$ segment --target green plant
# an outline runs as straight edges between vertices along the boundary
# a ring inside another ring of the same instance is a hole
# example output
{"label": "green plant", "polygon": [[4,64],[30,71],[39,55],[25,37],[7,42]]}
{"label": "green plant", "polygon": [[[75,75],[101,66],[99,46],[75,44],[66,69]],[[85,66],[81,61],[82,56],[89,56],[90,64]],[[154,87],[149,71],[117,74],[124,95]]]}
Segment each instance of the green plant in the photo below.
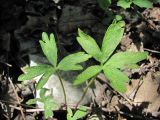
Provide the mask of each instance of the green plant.
{"label": "green plant", "polygon": [[83,117],[87,114],[87,108],[84,106],[80,106],[76,111],[73,115],[73,113],[72,109],[68,107],[67,110],[67,120],[75,120],[79,119]]}
{"label": "green plant", "polygon": [[[125,9],[128,8],[130,8],[132,4],[134,4],[142,8],[149,8],[153,7],[153,3],[157,3],[160,2],[160,0],[118,0],[117,5],[118,6],[119,6]],[[113,0],[97,0],[97,2],[98,2],[100,7],[104,10],[105,10],[111,5],[112,1]]]}
{"label": "green plant", "polygon": [[[47,33],[43,32],[42,35],[42,40],[40,40],[40,44],[43,51],[43,52],[47,58],[50,63],[51,64],[40,64],[37,66],[29,67],[25,69],[25,73],[19,76],[18,80],[21,81],[30,80],[36,77],[41,75],[41,77],[36,86],[36,89],[41,91],[44,89],[43,87],[49,78],[52,74],[57,74],[57,75],[59,78],[63,91],[65,104],[67,105],[66,95],[64,86],[60,75],[60,71],[80,70],[84,69],[83,68],[79,63],[83,62],[91,58],[91,55],[85,54],[84,52],[80,52],[69,55],[65,57],[57,64],[57,49],[55,39],[53,34],[50,34],[50,37],[48,37]],[[48,96],[44,101],[44,98],[43,98],[32,100],[33,101],[37,101],[44,103],[44,105],[47,105],[46,101],[47,102],[51,103],[51,96]],[[45,108],[46,117],[52,116],[51,112],[45,106],[44,110]],[[51,109],[51,110],[55,108],[53,106],[49,108]],[[43,97],[45,92],[41,92],[44,94],[39,97]],[[47,113],[48,111],[48,115]]]}
{"label": "green plant", "polygon": [[[50,37],[48,37],[47,33],[43,32],[42,35],[42,40],[40,40],[40,44],[42,49],[50,64],[41,64],[37,66],[26,68],[26,73],[19,76],[18,80],[21,81],[30,80],[36,77],[41,75],[40,79],[36,86],[36,90],[40,90],[40,98],[30,99],[27,104],[33,104],[38,101],[44,103],[45,115],[46,118],[50,117],[54,114],[52,112],[57,104],[54,101],[51,95],[46,95],[47,89],[43,87],[47,81],[49,77],[53,74],[57,74],[63,90],[65,104],[67,105],[66,95],[64,86],[59,72],[62,71],[78,70],[82,70],[83,68],[79,63],[83,62],[87,60],[92,57],[100,63],[98,65],[94,65],[89,67],[76,77],[76,80],[74,81],[74,85],[79,85],[90,79],[89,83],[86,88],[82,97],[76,106],[81,102],[87,91],[89,87],[93,82],[95,78],[100,72],[104,72],[105,76],[109,80],[112,87],[116,90],[120,92],[125,92],[126,88],[125,84],[128,82],[129,78],[121,70],[125,67],[132,68],[139,67],[136,63],[147,58],[147,52],[120,52],[112,55],[114,51],[120,42],[124,32],[124,28],[125,24],[124,21],[120,21],[114,20],[112,24],[108,28],[103,39],[102,46],[100,49],[96,42],[91,36],[84,33],[82,30],[78,29],[78,35],[77,39],[79,43],[82,47],[88,54],[81,52],[76,53],[69,55],[65,57],[57,64],[57,49],[55,39],[53,34],[50,34]],[[81,116],[82,117],[85,113],[78,110],[74,115],[71,112],[70,108],[68,108],[68,116],[67,116],[69,120],[77,119]]]}
{"label": "green plant", "polygon": [[128,8],[130,8],[131,4],[134,4],[138,6],[144,8],[142,7],[146,8],[150,8],[153,7],[153,2],[152,2],[149,0],[120,0],[117,2],[117,6],[119,6],[125,9]]}
{"label": "green plant", "polygon": [[52,96],[51,95],[47,95],[46,97],[46,92],[49,90],[45,88],[41,88],[40,94],[40,98],[31,99],[27,101],[27,103],[28,105],[35,104],[38,102],[40,102],[44,104],[44,110],[45,108],[44,114],[45,112],[45,118],[49,118],[49,117],[53,116],[53,110],[52,112],[53,109],[58,107],[58,104],[54,101]]}
{"label": "green plant", "polygon": [[147,52],[119,52],[113,55],[112,55],[114,51],[120,42],[124,32],[124,28],[125,24],[124,21],[117,21],[115,20],[108,28],[103,39],[102,46],[100,49],[99,47],[94,39],[90,36],[84,33],[82,30],[78,29],[78,35],[77,39],[79,43],[86,52],[90,55],[97,61],[100,63],[97,65],[91,66],[89,67],[76,77],[75,82],[74,80],[74,85],[79,85],[90,79],[88,86],[87,86],[83,95],[81,99],[78,103],[79,104],[80,103],[89,87],[95,79],[94,78],[101,72],[103,72],[108,80],[110,81],[110,85],[116,90],[120,92],[125,92],[126,90],[126,84],[129,80],[128,76],[124,74],[121,70],[126,67],[129,68],[137,68],[138,66],[136,63],[147,58]]}

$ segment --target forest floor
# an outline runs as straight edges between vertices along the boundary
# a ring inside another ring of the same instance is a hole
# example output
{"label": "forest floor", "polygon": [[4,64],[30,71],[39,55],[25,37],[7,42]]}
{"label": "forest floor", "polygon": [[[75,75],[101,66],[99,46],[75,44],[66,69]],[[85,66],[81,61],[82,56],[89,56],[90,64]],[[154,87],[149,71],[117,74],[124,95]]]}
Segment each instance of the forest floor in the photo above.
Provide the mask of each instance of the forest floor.
{"label": "forest floor", "polygon": [[[23,108],[27,120],[43,120],[44,118],[43,110],[36,107],[29,107],[26,103],[27,100],[34,98],[35,94],[34,82],[29,82],[24,86],[17,80],[19,75],[23,73],[23,67],[30,64],[34,56],[43,55],[39,44],[39,40],[43,31],[55,34],[57,41],[59,53],[59,59],[61,59],[68,54],[83,50],[76,41],[77,29],[80,28],[97,40],[97,44],[101,44],[105,32],[107,28],[111,23],[116,14],[122,15],[124,20],[126,23],[124,36],[120,44],[116,50],[119,51],[131,51],[135,52],[142,51],[148,51],[149,54],[147,59],[139,63],[140,67],[139,69],[129,70],[128,69],[124,70],[130,78],[130,82],[127,86],[127,92],[123,94],[115,91],[110,87],[103,74],[98,75],[95,86],[96,95],[92,99],[87,105],[91,108],[89,113],[82,119],[87,120],[160,120],[160,4],[155,4],[153,8],[145,9],[134,7],[125,10],[113,4],[105,11],[101,9],[95,0],[29,0],[27,2],[24,0],[19,1],[17,0],[1,0],[0,3],[0,79],[0,119],[22,120],[21,111]],[[66,120],[66,111],[61,109],[54,111],[54,117],[49,120]],[[45,62],[41,56],[38,61]],[[96,61],[93,61],[88,64],[92,64]],[[53,2],[57,1],[57,3]]]}

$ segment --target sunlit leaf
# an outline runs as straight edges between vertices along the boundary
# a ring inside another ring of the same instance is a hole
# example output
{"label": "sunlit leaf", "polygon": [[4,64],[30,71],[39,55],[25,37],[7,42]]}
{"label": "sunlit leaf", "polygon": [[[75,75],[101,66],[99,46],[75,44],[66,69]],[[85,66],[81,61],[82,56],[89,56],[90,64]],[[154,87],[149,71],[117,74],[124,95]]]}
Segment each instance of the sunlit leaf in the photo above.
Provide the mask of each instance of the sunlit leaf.
{"label": "sunlit leaf", "polygon": [[49,65],[39,65],[37,66],[29,67],[24,70],[25,72],[25,73],[19,76],[18,79],[20,81],[30,80],[38,76],[43,74],[44,73],[49,69],[52,67]]}
{"label": "sunlit leaf", "polygon": [[114,90],[119,91],[117,92],[125,93],[127,90],[126,86],[127,84],[122,82],[118,82],[114,80],[113,79],[110,83],[110,84]]}
{"label": "sunlit leaf", "polygon": [[53,68],[51,68],[47,70],[48,71],[44,73],[38,82],[36,86],[36,89],[39,90],[40,89],[45,85],[49,78],[55,71]]}
{"label": "sunlit leaf", "polygon": [[75,113],[73,117],[73,120],[76,120],[81,118],[85,116],[86,116],[87,112],[87,108],[84,106],[80,106]]}
{"label": "sunlit leaf", "polygon": [[78,35],[77,39],[79,43],[86,52],[94,57],[97,61],[101,61],[101,58],[102,54],[100,49],[95,40],[90,36],[84,33],[82,30],[78,29],[78,33],[79,37]]}
{"label": "sunlit leaf", "polygon": [[116,21],[120,21],[124,18],[120,15],[116,15],[115,18]]}
{"label": "sunlit leaf", "polygon": [[121,22],[114,23],[109,26],[107,30],[103,39],[102,48],[103,57],[102,62],[104,63],[110,56],[116,48],[120,42],[122,38],[124,31],[124,25],[125,25],[124,21],[119,21]]}
{"label": "sunlit leaf", "polygon": [[149,0],[133,0],[133,3],[140,7],[149,8],[153,7],[153,2],[152,2]]}
{"label": "sunlit leaf", "polygon": [[[131,8],[130,7],[132,3],[132,1],[130,0],[120,0],[117,2],[117,6],[119,6],[125,9],[127,8]],[[141,0],[139,0],[139,1],[140,1]]]}
{"label": "sunlit leaf", "polygon": [[101,66],[95,65],[96,66],[91,66],[89,67],[80,74],[79,74],[74,82],[74,85],[78,85],[83,83],[97,74],[102,70]]}
{"label": "sunlit leaf", "polygon": [[128,68],[131,69],[138,69],[140,66],[136,64],[127,64],[129,65],[124,65],[124,66],[119,69],[122,69]]}
{"label": "sunlit leaf", "polygon": [[51,117],[52,119],[53,115],[54,115],[52,110],[46,107],[50,106],[48,105],[49,106],[45,107],[45,112],[44,110],[45,114],[45,117],[46,119]]}
{"label": "sunlit leaf", "polygon": [[69,107],[67,107],[67,120],[71,120],[73,115],[72,109]]}
{"label": "sunlit leaf", "polygon": [[116,90],[123,93],[126,91],[126,84],[129,80],[129,78],[124,73],[117,69],[110,66],[105,66],[103,69],[104,73],[106,77],[110,82],[111,86]]}
{"label": "sunlit leaf", "polygon": [[45,116],[45,118],[48,118],[53,116],[53,111],[57,106],[57,105],[54,101],[52,96],[46,96],[46,97],[43,102],[44,102]]}
{"label": "sunlit leaf", "polygon": [[58,69],[65,71],[74,70],[80,70],[84,68],[80,65],[78,64],[81,63],[89,59],[90,57],[91,59],[91,56],[87,54],[86,54],[83,52],[79,52],[77,53],[76,53],[69,55],[62,59],[58,65]]}
{"label": "sunlit leaf", "polygon": [[55,67],[56,67],[57,63],[57,48],[54,36],[53,34],[50,34],[50,39],[47,34],[48,33],[43,32],[42,35],[42,40],[40,40],[40,44],[43,51],[45,55],[51,64]]}
{"label": "sunlit leaf", "polygon": [[121,68],[126,66],[126,67],[134,64],[143,60],[147,58],[148,53],[146,52],[120,52],[115,54],[114,54],[104,66],[108,65],[111,66],[115,67],[116,68]]}

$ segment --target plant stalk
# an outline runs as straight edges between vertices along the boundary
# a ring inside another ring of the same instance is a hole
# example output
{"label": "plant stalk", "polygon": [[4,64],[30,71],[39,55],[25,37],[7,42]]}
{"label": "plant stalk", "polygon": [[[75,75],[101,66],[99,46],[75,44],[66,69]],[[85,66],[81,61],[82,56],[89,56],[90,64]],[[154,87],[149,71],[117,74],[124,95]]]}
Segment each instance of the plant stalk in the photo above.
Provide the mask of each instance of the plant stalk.
{"label": "plant stalk", "polygon": [[67,105],[67,99],[65,90],[64,86],[63,81],[59,73],[59,71],[56,71],[56,73],[60,81],[60,82],[64,96],[65,105]]}
{"label": "plant stalk", "polygon": [[94,81],[96,77],[96,76],[92,78],[89,82],[87,86],[84,91],[82,96],[76,105],[75,109],[76,108],[77,110],[77,108],[84,98],[90,86]]}

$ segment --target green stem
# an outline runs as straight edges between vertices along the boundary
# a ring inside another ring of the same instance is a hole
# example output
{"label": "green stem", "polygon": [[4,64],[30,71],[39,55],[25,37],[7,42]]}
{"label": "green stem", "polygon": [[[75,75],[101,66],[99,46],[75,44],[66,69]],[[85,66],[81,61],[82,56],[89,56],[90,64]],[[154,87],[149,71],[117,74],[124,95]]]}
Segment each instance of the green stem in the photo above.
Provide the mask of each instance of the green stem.
{"label": "green stem", "polygon": [[59,71],[56,71],[56,73],[60,81],[61,86],[63,91],[64,97],[65,105],[67,105],[67,99],[65,90],[64,86],[63,81],[59,73]]}
{"label": "green stem", "polygon": [[89,82],[87,86],[84,91],[82,96],[78,102],[75,108],[77,109],[77,108],[84,98],[90,86],[94,81],[96,77],[96,76],[92,78]]}

